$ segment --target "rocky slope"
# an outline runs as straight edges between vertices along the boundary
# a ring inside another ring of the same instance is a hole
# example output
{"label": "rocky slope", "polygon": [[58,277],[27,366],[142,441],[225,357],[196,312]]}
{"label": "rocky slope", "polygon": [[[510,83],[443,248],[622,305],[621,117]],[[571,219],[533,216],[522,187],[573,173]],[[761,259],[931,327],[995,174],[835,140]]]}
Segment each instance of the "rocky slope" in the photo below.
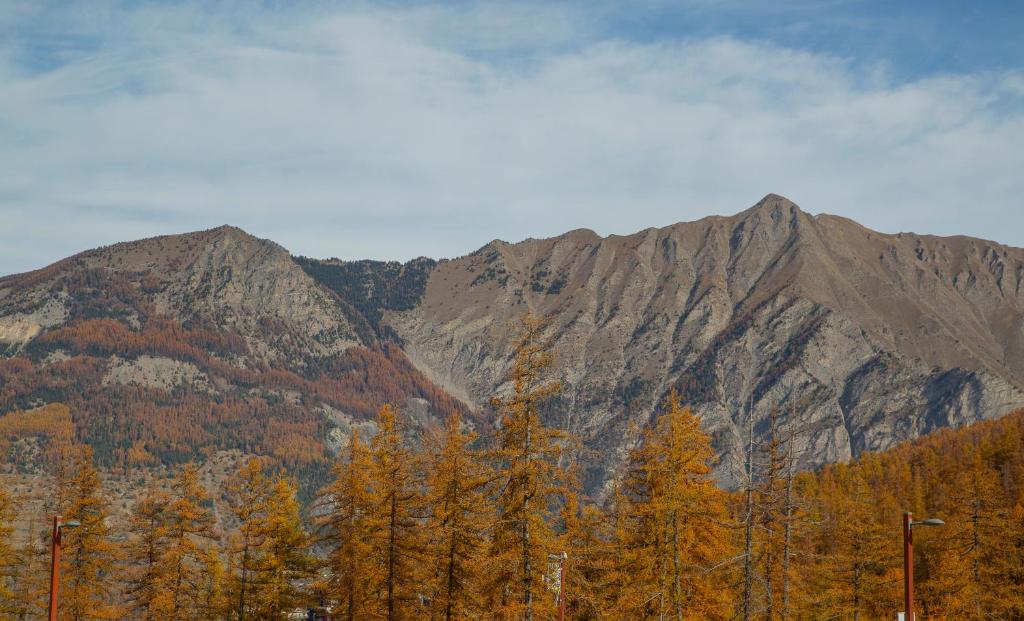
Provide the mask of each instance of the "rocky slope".
{"label": "rocky slope", "polygon": [[880,234],[837,216],[811,216],[783,197],[771,195],[740,214],[604,238],[585,230],[514,244],[495,241],[469,256],[439,264],[430,274],[422,301],[416,308],[386,313],[385,321],[403,339],[405,352],[430,377],[458,397],[482,407],[506,375],[514,318],[527,311],[549,316],[566,393],[551,415],[553,422],[581,435],[591,452],[588,484],[596,487],[621,460],[665,393],[674,388],[701,414],[723,456],[718,473],[726,483],[736,474],[746,433],[746,410],[751,405],[757,433],[763,435],[773,408],[789,431],[799,435],[805,465],[846,459],[865,450],[880,449],[934,429],[999,415],[1024,404],[1024,250],[975,239]]}
{"label": "rocky slope", "polygon": [[497,241],[456,260],[392,263],[294,258],[279,246],[230,227],[121,244],[72,257],[40,271],[0,279],[0,359],[0,414],[61,401],[71,406],[75,437],[93,443],[108,466],[166,463],[221,451],[268,452],[315,478],[353,425],[364,425],[382,401],[398,402],[419,427],[455,408],[470,410],[480,424],[491,419],[487,397],[504,389],[516,320],[528,311],[549,316],[564,393],[548,410],[549,421],[584,439],[587,486],[596,492],[618,465],[666,393],[674,389],[701,414],[723,457],[717,472],[725,484],[734,480],[751,410],[757,437],[764,437],[772,410],[788,432],[797,434],[805,466],[844,459],[937,429],[996,416],[1024,405],[1024,250],[976,239],[878,234],[841,217],[809,215],[781,196],[770,195],[743,213],[604,238],[585,230],[513,244]]}
{"label": "rocky slope", "polygon": [[[269,454],[304,478],[311,488],[323,480],[334,451],[353,427],[371,424],[375,411],[387,401],[402,406],[417,427],[425,425],[455,409],[467,410],[419,373],[394,344],[381,341],[361,312],[311,276],[282,247],[227,226],[205,231],[124,243],[83,253],[38,271],[0,278],[0,424],[14,413],[59,403],[69,406],[74,438],[91,444],[101,465],[126,473],[137,467],[157,467],[228,451]],[[20,423],[18,433],[32,445],[48,441],[48,430]],[[14,456],[6,466],[25,473],[39,472],[40,464]],[[19,455],[43,455],[45,451],[22,451]],[[17,420],[30,420],[32,415],[18,414]]]}

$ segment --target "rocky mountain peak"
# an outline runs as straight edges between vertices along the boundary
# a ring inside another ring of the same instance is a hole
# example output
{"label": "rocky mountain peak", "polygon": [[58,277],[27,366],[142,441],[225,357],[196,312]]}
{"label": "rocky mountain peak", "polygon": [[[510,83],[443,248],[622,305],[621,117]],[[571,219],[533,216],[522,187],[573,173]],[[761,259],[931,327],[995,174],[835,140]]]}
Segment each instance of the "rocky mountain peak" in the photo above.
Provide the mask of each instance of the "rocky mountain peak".
{"label": "rocky mountain peak", "polygon": [[1024,269],[1017,249],[1005,253],[987,242],[876,233],[842,218],[810,216],[786,197],[770,194],[738,214],[606,237],[578,231],[554,238],[499,245],[440,265],[431,273],[421,305],[386,317],[412,359],[454,394],[480,405],[505,381],[515,318],[528,310],[552,316],[551,331],[565,390],[554,421],[585,438],[588,448],[604,456],[591,475],[594,482],[604,481],[665,394],[674,388],[701,415],[724,457],[718,474],[728,481],[739,454],[746,404],[752,403],[759,430],[772,408],[783,412],[786,425],[802,430],[807,465],[849,458],[864,450],[882,448],[931,429],[997,415],[1024,404],[1024,370],[1015,362],[1024,348]]}

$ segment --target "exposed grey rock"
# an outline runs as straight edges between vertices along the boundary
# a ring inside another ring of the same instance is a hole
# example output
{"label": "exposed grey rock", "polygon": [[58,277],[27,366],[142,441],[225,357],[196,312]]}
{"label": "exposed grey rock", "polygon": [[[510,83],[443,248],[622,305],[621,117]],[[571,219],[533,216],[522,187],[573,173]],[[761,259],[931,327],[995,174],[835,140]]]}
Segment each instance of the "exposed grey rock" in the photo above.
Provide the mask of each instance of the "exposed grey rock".
{"label": "exposed grey rock", "polygon": [[995,416],[1024,405],[1024,250],[975,239],[880,234],[839,217],[807,214],[782,197],[770,195],[744,213],[605,238],[581,229],[555,238],[508,244],[497,240],[469,256],[439,264],[431,274],[422,303],[414,309],[387,313],[386,320],[402,339],[409,357],[440,384],[483,409],[508,372],[516,318],[528,311],[553,317],[550,326],[565,392],[548,414],[552,423],[581,435],[590,450],[588,484],[598,487],[618,465],[666,393],[673,388],[701,415],[723,457],[717,472],[724,483],[733,481],[742,454],[747,404],[752,403],[758,433],[765,433],[769,411],[776,407],[784,425],[800,434],[806,465],[843,460],[867,450],[881,449],[932,430]]}

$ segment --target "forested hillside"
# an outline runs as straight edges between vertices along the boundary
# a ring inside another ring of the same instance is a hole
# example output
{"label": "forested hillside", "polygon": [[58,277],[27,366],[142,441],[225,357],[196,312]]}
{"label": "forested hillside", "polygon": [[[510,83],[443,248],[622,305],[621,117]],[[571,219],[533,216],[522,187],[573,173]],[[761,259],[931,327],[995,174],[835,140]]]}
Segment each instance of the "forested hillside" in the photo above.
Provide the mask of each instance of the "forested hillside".
{"label": "forested hillside", "polygon": [[283,248],[227,226],[199,233],[155,238],[89,251],[35,272],[0,278],[0,423],[15,448],[4,465],[27,476],[49,464],[39,461],[47,456],[33,448],[41,439],[26,429],[47,427],[47,406],[64,405],[71,416],[61,429],[92,449],[97,467],[127,476],[139,469],[173,466],[228,450],[266,457],[299,477],[306,498],[325,481],[331,457],[353,427],[372,423],[378,409],[387,402],[417,410],[420,420],[442,419],[454,410],[470,411],[432,383],[412,365],[396,344],[378,339],[359,311],[306,275]]}
{"label": "forested hillside", "polygon": [[[901,608],[901,515],[944,518],[945,527],[919,530],[916,549],[919,619],[1024,619],[1024,411],[956,430],[945,430],[880,453],[868,453],[853,462],[802,473],[796,470],[799,430],[774,417],[762,437],[748,438],[743,485],[733,493],[718,487],[711,475],[717,459],[700,419],[674,393],[664,401],[603,498],[590,498],[580,491],[580,439],[544,424],[562,388],[542,323],[527,319],[519,333],[508,389],[493,397],[502,422],[493,433],[476,434],[453,411],[444,425],[417,429],[417,442],[409,443],[410,417],[397,408],[381,407],[372,438],[354,432],[332,465],[332,475],[307,512],[298,504],[295,485],[273,459],[244,461],[222,485],[205,483],[194,465],[185,465],[171,480],[150,480],[125,525],[110,524],[111,501],[103,492],[91,450],[55,433],[47,442],[62,449],[47,484],[55,492],[46,510],[83,523],[67,535],[63,586],[69,618],[198,619],[278,618],[284,611],[324,605],[341,619],[551,619],[559,604],[559,563],[563,562],[567,619],[761,619],[766,620],[887,619]],[[45,590],[47,525],[34,521],[24,533],[10,527],[20,498],[7,491],[0,495],[0,563],[5,569],[0,595],[10,615],[38,619]],[[68,414],[58,407],[47,414],[62,421]]]}

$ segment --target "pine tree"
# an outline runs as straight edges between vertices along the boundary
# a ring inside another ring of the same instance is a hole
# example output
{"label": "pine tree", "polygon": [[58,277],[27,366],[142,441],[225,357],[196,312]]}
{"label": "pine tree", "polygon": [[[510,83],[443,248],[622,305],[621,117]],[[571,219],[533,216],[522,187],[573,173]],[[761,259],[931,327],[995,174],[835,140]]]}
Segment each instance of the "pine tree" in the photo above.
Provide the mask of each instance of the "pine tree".
{"label": "pine tree", "polygon": [[346,458],[334,467],[334,480],[321,494],[322,515],[320,522],[323,543],[329,548],[327,564],[331,576],[327,588],[328,597],[340,603],[336,608],[338,617],[347,621],[354,621],[371,617],[377,586],[381,583],[379,567],[372,555],[372,539],[375,533],[373,516],[375,507],[370,477],[371,464],[368,450],[361,440],[356,430],[350,435]]}
{"label": "pine tree", "polygon": [[714,455],[708,435],[701,430],[699,420],[680,404],[674,392],[666,400],[664,411],[653,428],[646,432],[641,446],[633,451],[625,482],[625,495],[628,503],[625,547],[631,548],[636,582],[627,589],[634,592],[628,600],[635,608],[632,613],[639,618],[705,619],[728,618],[730,612],[728,595],[714,584],[714,573],[730,555],[724,493],[716,487],[710,476]]}
{"label": "pine tree", "polygon": [[59,487],[67,492],[63,496],[65,503],[61,511],[65,521],[77,521],[81,524],[76,528],[67,530],[63,538],[61,618],[78,621],[121,618],[122,612],[113,602],[114,578],[111,573],[119,558],[108,524],[109,509],[99,476],[92,462],[92,448],[83,445],[75,450],[63,469]]}
{"label": "pine tree", "polygon": [[441,444],[432,456],[427,498],[432,510],[427,529],[429,536],[427,567],[434,568],[433,574],[428,576],[431,618],[451,621],[474,618],[480,614],[479,587],[481,555],[485,548],[487,523],[490,516],[490,502],[487,491],[493,477],[479,453],[470,448],[477,436],[462,429],[462,419],[458,412],[453,412],[447,419]]}
{"label": "pine tree", "polygon": [[560,391],[560,383],[544,381],[544,376],[551,364],[550,340],[542,337],[544,322],[532,317],[523,319],[522,331],[516,347],[514,364],[511,374],[512,394],[506,398],[495,398],[492,403],[502,412],[495,455],[498,465],[497,516],[491,529],[492,539],[486,571],[488,579],[485,589],[488,607],[494,619],[530,621],[550,615],[555,607],[545,582],[549,555],[557,553],[557,543],[551,521],[551,509],[564,497],[565,473],[560,466],[562,433],[544,426],[541,421],[539,408],[543,402]]}

